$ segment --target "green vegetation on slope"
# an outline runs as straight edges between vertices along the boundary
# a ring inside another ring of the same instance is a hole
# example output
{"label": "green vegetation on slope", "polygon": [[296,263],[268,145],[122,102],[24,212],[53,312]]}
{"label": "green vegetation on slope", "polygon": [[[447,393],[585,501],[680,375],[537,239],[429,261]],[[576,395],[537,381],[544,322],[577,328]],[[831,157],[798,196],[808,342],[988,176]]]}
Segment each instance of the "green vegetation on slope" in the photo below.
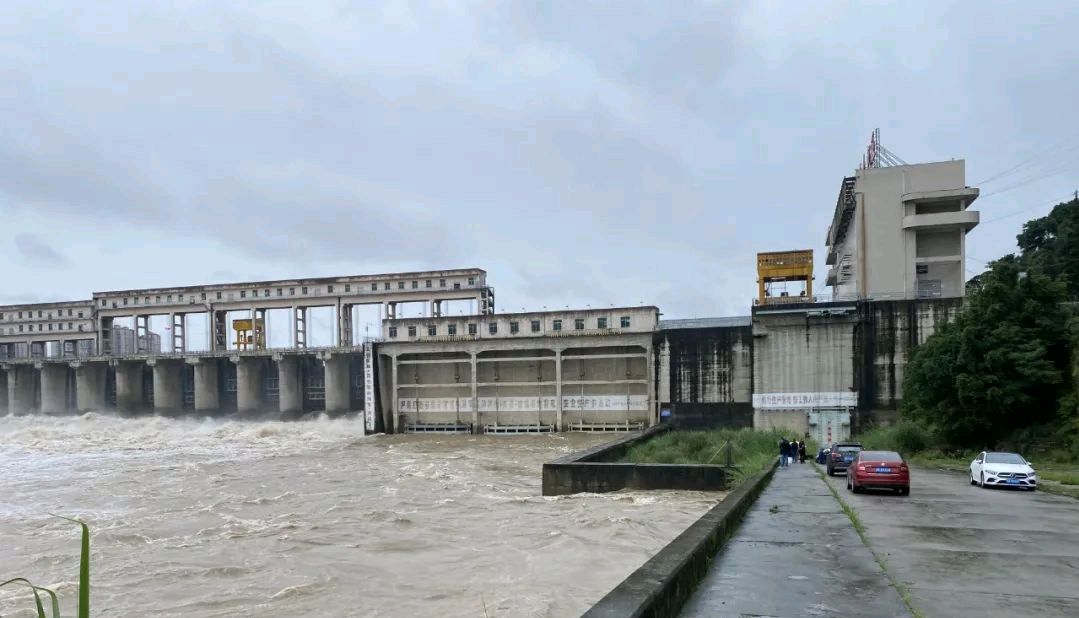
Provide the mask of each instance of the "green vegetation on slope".
{"label": "green vegetation on slope", "polygon": [[910,452],[932,450],[948,456],[989,448],[1034,452],[1039,459],[1049,452],[1056,463],[1079,463],[1079,337],[1079,314],[1073,301],[1079,294],[1079,199],[1057,205],[1048,216],[1027,222],[1018,238],[1020,253],[995,260],[987,271],[967,282],[968,297],[956,321],[943,326],[912,352],[903,377],[903,417],[917,424],[890,435],[900,442],[895,448]]}
{"label": "green vegetation on slope", "polygon": [[[735,483],[762,470],[778,458],[778,445],[784,434],[778,431],[756,431],[752,429],[716,429],[712,430],[671,431],[631,447],[623,457],[622,461],[636,463],[693,464],[708,464],[725,465],[727,461],[724,446],[730,441],[731,457],[735,470],[733,474]],[[815,446],[807,443],[807,458],[816,454]],[[784,436],[789,439],[794,436],[789,432]]]}

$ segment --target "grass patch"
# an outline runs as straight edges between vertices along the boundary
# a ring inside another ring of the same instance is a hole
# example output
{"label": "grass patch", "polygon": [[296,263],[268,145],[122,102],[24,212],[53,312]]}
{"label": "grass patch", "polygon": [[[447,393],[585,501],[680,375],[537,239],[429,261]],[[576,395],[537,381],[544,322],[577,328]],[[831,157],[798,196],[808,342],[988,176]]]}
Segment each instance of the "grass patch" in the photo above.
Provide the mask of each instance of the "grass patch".
{"label": "grass patch", "polygon": [[[727,451],[725,447],[729,442],[733,482],[736,484],[764,469],[778,459],[778,444],[785,435],[777,431],[762,431],[750,429],[713,429],[715,430],[671,431],[630,447],[620,461],[633,463],[704,464],[727,465]],[[807,443],[807,458],[816,455],[815,445]]]}
{"label": "grass patch", "polygon": [[901,599],[914,618],[925,618],[923,614],[915,607],[912,596],[908,588],[889,571],[886,561],[874,549],[867,535],[866,530],[857,513],[840,495],[833,484],[828,480],[824,471],[814,462],[813,467],[841,507],[844,513],[850,520],[859,537],[889,580],[891,585],[895,588]]}
{"label": "grass patch", "polygon": [[[89,618],[89,599],[90,557],[89,544],[90,538],[88,526],[80,520],[55,515],[53,516],[81,525],[81,543],[79,581],[79,599],[77,613],[77,618]],[[29,588],[33,592],[36,612],[38,618],[48,618],[41,597],[42,593],[46,594],[51,602],[51,618],[60,618],[60,610],[57,596],[53,590],[36,585],[24,578],[14,578],[0,583],[0,587],[11,585],[19,585]]]}

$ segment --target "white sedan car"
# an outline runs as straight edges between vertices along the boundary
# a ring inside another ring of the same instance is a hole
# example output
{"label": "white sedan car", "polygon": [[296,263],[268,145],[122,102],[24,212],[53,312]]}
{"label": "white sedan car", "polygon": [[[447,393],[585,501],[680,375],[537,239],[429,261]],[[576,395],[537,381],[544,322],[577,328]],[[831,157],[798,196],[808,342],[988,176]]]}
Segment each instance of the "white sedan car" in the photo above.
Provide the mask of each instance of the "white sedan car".
{"label": "white sedan car", "polygon": [[1031,490],[1035,490],[1037,486],[1037,479],[1035,471],[1030,464],[1024,458],[1017,454],[1004,452],[983,452],[970,464],[970,483],[982,487],[995,486],[1016,487]]}

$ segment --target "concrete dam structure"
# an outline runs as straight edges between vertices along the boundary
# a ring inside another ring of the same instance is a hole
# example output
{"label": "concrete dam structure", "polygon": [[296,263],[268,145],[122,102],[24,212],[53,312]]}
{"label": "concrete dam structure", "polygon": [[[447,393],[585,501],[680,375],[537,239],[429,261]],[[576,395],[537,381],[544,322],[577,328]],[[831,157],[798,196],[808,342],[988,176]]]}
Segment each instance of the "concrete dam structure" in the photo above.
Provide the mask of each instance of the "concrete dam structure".
{"label": "concrete dam structure", "polygon": [[[529,433],[559,431],[631,431],[668,421],[680,426],[782,427],[829,442],[871,424],[893,420],[901,403],[903,374],[910,352],[962,308],[966,233],[978,223],[978,213],[969,209],[979,190],[965,186],[964,161],[887,166],[871,155],[855,174],[842,180],[826,238],[829,296],[813,296],[813,250],[768,251],[757,255],[758,293],[748,316],[664,321],[657,305],[498,314],[485,270],[462,269],[99,292],[82,301],[0,306],[0,413],[59,413],[94,410],[301,415],[318,411],[334,414],[363,412],[368,432]],[[329,307],[335,316],[332,345],[312,347],[309,311]],[[357,341],[354,314],[359,305],[378,306],[380,335]],[[270,345],[268,311],[288,312],[287,345]],[[197,345],[188,337],[189,319],[195,315],[206,322],[206,340]],[[446,315],[444,304],[466,301],[469,315]],[[150,331],[151,316],[167,317],[166,336]],[[423,317],[403,317],[402,305],[420,305]]]}

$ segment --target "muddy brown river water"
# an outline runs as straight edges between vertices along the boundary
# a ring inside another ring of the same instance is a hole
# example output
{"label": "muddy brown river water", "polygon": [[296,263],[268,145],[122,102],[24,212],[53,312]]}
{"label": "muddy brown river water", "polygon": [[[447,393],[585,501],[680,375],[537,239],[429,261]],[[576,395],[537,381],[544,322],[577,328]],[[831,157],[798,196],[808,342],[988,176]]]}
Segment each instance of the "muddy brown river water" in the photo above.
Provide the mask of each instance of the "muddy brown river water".
{"label": "muddy brown river water", "polygon": [[[78,528],[48,515],[54,513],[83,518],[92,528],[92,614],[94,618],[143,616],[228,617],[371,616],[577,616],[722,497],[716,493],[660,492],[541,497],[541,462],[612,438],[594,435],[476,437],[462,436],[363,436],[362,421],[349,419],[272,422],[116,417],[91,413],[73,417],[0,417],[0,580],[22,575],[60,592],[64,615],[74,615],[78,562]],[[35,616],[26,593],[0,590],[0,617]]]}

